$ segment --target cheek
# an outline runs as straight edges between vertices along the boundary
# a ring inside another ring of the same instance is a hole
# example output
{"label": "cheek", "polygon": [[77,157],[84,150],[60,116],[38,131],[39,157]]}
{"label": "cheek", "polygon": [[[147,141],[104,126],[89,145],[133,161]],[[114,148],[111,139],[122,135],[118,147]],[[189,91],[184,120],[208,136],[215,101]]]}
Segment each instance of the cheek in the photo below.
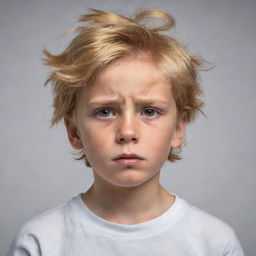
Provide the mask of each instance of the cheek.
{"label": "cheek", "polygon": [[149,136],[144,138],[144,146],[141,148],[145,151],[145,155],[148,157],[150,165],[150,169],[155,170],[159,170],[167,160],[171,149],[171,138],[172,138],[171,134],[170,129],[161,129],[153,133],[147,134]]}
{"label": "cheek", "polygon": [[98,132],[97,132],[93,131],[95,132],[88,132],[84,133],[83,142],[85,147],[89,148],[89,150],[95,149],[99,149],[98,148],[100,145],[103,146],[102,143],[103,145],[103,139],[100,131]]}
{"label": "cheek", "polygon": [[170,135],[166,133],[167,134],[161,134],[161,136],[158,136],[152,139],[151,142],[151,147],[155,149],[153,150],[156,152],[161,152],[161,154],[164,154],[164,152],[168,152],[170,149],[171,141],[171,137]]}
{"label": "cheek", "polygon": [[[168,142],[170,142],[173,136],[174,132],[174,125],[169,121],[169,122],[167,121],[159,125],[157,125],[151,129],[148,130],[148,132],[147,136],[152,142],[153,143],[157,145],[158,143],[159,145],[159,146],[163,144],[168,144]],[[143,130],[146,131],[146,130],[147,129]]]}
{"label": "cheek", "polygon": [[88,157],[100,156],[101,154],[101,152],[107,152],[109,151],[111,135],[101,129],[89,129],[85,127],[84,128],[82,134],[82,140],[85,150],[85,152]]}

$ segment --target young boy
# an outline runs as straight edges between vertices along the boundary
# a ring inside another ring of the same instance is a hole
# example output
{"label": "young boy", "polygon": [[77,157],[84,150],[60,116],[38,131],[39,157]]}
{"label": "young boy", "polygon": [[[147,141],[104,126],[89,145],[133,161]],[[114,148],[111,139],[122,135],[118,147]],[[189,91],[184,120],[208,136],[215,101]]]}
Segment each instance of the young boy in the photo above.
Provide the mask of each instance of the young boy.
{"label": "young boy", "polygon": [[[175,39],[160,32],[174,26],[174,19],[167,13],[154,9],[147,9],[136,14],[134,19],[93,9],[90,14],[81,16],[80,21],[90,22],[75,29],[78,34],[62,54],[54,56],[45,50],[46,57],[45,64],[53,69],[46,83],[51,82],[53,86],[54,99],[52,125],[64,119],[69,140],[74,149],[81,150],[82,155],[79,159],[84,159],[87,166],[93,168],[94,182],[87,191],[76,196],[66,203],[34,218],[23,226],[10,247],[8,255],[43,255],[52,256],[74,255],[106,256],[110,255],[209,256],[243,256],[243,251],[233,229],[227,224],[190,204],[175,194],[165,190],[159,183],[160,170],[167,159],[171,162],[182,159],[179,155],[184,139],[186,125],[194,120],[197,113],[202,111],[203,102],[199,99],[202,92],[198,82],[198,72],[204,60],[191,55],[185,47]],[[142,24],[142,19],[161,18],[166,20],[165,24],[156,28],[150,28]]]}

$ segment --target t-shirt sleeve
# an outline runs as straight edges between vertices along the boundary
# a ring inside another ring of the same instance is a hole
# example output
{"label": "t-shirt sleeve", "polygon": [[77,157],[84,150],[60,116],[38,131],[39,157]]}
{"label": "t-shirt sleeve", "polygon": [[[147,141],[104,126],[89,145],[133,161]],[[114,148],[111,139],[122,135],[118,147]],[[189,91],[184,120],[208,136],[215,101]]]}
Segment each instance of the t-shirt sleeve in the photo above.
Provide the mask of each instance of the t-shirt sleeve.
{"label": "t-shirt sleeve", "polygon": [[233,240],[229,242],[228,242],[223,251],[223,252],[222,256],[244,256],[244,253],[242,248],[238,240]]}
{"label": "t-shirt sleeve", "polygon": [[8,251],[7,256],[40,256],[42,255],[39,243],[35,236],[27,234],[22,234],[24,235],[17,235],[17,236],[12,242]]}

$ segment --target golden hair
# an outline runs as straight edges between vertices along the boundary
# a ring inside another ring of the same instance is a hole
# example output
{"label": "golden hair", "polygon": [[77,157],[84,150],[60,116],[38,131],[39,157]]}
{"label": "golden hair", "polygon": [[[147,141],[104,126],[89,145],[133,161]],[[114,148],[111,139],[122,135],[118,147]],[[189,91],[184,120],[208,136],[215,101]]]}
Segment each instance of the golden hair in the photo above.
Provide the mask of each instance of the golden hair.
{"label": "golden hair", "polygon": [[[58,55],[54,55],[45,49],[43,51],[45,57],[43,60],[45,65],[51,68],[52,71],[45,83],[45,85],[50,82],[52,86],[54,99],[52,105],[54,109],[51,121],[51,127],[55,125],[64,117],[68,117],[72,118],[75,110],[77,96],[82,88],[86,86],[92,86],[98,74],[109,64],[121,58],[135,54],[145,53],[150,55],[155,64],[163,73],[170,83],[177,108],[177,119],[186,117],[187,123],[193,122],[198,112],[200,112],[205,116],[202,110],[204,104],[200,97],[204,94],[199,83],[198,71],[205,71],[210,69],[201,69],[204,60],[191,54],[185,46],[176,39],[161,32],[169,29],[175,26],[175,21],[173,17],[166,12],[156,9],[149,9],[141,10],[135,13],[134,17],[128,17],[100,10],[90,9],[90,13],[80,16],[79,21],[87,23],[67,31],[78,33],[64,51]],[[179,154],[185,141],[185,139],[178,148],[171,149],[168,160],[172,162],[182,159]],[[145,21],[154,21],[155,19],[166,20],[161,26],[153,27],[146,26]],[[82,149],[80,157],[74,159],[79,160],[85,159],[86,166],[91,167]]]}

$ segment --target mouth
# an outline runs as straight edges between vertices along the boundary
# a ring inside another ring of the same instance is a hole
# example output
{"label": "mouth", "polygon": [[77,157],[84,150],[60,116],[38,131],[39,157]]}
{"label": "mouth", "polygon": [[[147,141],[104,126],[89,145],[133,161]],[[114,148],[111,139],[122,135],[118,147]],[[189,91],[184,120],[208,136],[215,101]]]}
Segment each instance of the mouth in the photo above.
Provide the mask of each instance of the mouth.
{"label": "mouth", "polygon": [[132,158],[121,158],[114,160],[114,161],[121,165],[125,166],[130,165],[136,165],[142,162],[143,160],[144,159]]}
{"label": "mouth", "polygon": [[137,160],[144,160],[144,158],[138,155],[133,153],[127,154],[128,153],[124,153],[120,155],[119,155],[112,160],[128,160],[126,161],[130,160],[134,160],[132,161]]}
{"label": "mouth", "polygon": [[124,153],[120,155],[119,155],[112,160],[116,162],[119,164],[124,166],[131,165],[136,165],[140,163],[144,160],[145,160],[144,158],[138,155],[133,153],[127,154],[128,153]]}

